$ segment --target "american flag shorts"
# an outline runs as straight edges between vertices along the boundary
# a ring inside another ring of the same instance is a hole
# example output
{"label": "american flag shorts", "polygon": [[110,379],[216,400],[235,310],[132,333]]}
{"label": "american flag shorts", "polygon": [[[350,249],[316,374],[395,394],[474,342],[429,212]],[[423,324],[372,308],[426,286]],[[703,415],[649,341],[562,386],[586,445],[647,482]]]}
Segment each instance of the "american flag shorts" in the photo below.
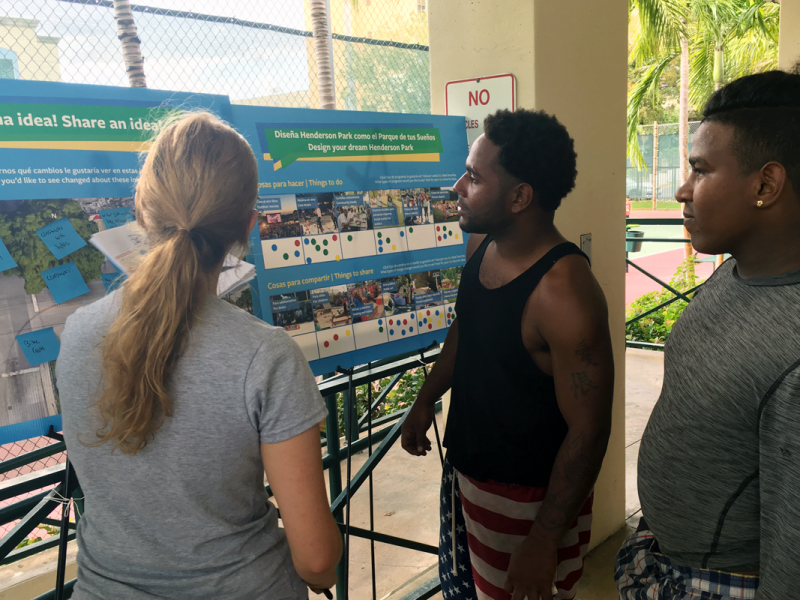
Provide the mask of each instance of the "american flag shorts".
{"label": "american flag shorts", "polygon": [[614,576],[622,600],[729,600],[754,599],[759,581],[758,576],[741,575],[719,571],[677,566],[672,563],[669,558],[661,554],[654,534],[646,529],[635,533],[626,540],[616,556]]}
{"label": "american flag shorts", "polygon": [[[449,462],[445,461],[441,487],[440,509],[439,570],[444,600],[510,600],[511,595],[503,589],[511,554],[528,534],[544,497],[548,489],[488,482],[478,482],[456,471]],[[554,596],[559,600],[573,600],[582,571],[591,533],[592,499],[591,495],[559,547]]]}

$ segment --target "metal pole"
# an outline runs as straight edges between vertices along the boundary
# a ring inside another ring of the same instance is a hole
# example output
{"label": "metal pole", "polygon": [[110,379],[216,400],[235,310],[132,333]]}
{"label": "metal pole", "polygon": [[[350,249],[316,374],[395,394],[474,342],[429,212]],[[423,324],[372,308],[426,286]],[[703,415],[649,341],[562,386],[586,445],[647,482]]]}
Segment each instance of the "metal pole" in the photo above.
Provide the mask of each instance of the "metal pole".
{"label": "metal pole", "polygon": [[658,146],[659,140],[658,123],[654,121],[653,128],[653,148],[652,183],[653,187],[652,194],[652,210],[656,212],[657,208],[658,182],[657,173],[658,175]]}

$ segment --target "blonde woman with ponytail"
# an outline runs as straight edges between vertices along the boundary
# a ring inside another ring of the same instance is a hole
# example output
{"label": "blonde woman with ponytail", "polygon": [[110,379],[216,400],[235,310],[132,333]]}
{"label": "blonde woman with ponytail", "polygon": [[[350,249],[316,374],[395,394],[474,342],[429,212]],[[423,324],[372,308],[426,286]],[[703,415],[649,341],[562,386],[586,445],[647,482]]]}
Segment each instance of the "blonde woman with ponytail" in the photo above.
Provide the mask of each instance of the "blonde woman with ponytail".
{"label": "blonde woman with ponytail", "polygon": [[[121,289],[69,317],[62,336],[57,374],[67,450],[85,495],[85,513],[78,526],[78,580],[73,597],[77,600],[133,600],[155,598],[297,600],[332,586],[341,550],[340,535],[330,513],[323,480],[318,424],[327,413],[303,354],[283,330],[268,325],[216,297],[216,285],[225,255],[244,246],[256,220],[257,168],[252,150],[239,134],[210,114],[193,112],[162,128],[146,158],[136,190],[137,222],[148,231],[152,249]],[[280,507],[284,528],[279,530],[277,513],[264,491],[265,471]]]}

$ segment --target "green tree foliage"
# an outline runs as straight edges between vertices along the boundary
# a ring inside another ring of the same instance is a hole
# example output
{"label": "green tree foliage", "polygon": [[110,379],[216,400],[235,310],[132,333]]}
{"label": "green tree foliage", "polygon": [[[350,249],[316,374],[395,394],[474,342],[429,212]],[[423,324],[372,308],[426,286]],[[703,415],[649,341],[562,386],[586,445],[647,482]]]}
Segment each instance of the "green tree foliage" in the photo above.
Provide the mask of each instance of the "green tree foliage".
{"label": "green tree foliage", "polygon": [[[104,256],[88,243],[89,237],[98,231],[97,225],[87,219],[79,203],[73,200],[61,199],[57,200],[32,200],[23,202],[15,211],[0,214],[0,237],[18,266],[3,273],[7,276],[16,275],[24,277],[26,294],[38,294],[47,286],[41,274],[42,271],[71,262],[75,264],[86,282],[101,278],[101,266],[105,260]],[[36,233],[37,230],[61,218],[67,218],[81,237],[88,242],[86,246],[58,261]]]}

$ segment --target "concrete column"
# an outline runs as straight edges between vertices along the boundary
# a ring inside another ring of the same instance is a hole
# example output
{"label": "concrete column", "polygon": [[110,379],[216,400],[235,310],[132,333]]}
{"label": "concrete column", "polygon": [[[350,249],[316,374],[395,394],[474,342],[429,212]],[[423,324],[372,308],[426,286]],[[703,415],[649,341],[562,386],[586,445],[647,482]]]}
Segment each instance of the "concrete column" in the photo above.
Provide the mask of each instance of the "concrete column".
{"label": "concrete column", "polygon": [[592,546],[597,545],[625,524],[625,425],[624,250],[625,144],[627,73],[627,5],[623,2],[598,2],[590,0],[472,0],[468,3],[457,0],[431,0],[429,11],[432,112],[444,115],[444,85],[449,81],[511,72],[517,77],[517,107],[542,109],[557,116],[575,138],[579,173],[576,188],[557,212],[557,225],[567,238],[579,244],[581,234],[592,233],[592,266],[608,300],[617,372],[613,432],[604,466],[595,490],[595,511]]}
{"label": "concrete column", "polygon": [[779,55],[779,69],[788,70],[800,61],[800,0],[781,0],[780,5],[780,32]]}

